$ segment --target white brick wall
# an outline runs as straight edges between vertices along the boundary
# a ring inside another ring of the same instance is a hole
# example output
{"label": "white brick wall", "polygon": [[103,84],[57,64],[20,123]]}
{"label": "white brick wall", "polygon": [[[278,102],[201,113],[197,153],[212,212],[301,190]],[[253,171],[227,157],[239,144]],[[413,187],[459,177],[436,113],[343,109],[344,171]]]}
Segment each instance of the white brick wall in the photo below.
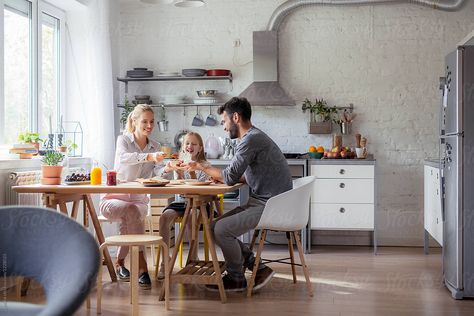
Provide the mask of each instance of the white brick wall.
{"label": "white brick wall", "polygon": [[[378,214],[379,240],[382,245],[421,245],[423,233],[423,158],[437,155],[437,129],[439,97],[438,78],[443,75],[444,57],[467,34],[474,29],[474,4],[470,0],[463,11],[454,13],[442,12],[407,4],[354,7],[311,7],[299,9],[287,18],[280,30],[280,80],[283,87],[299,102],[305,98],[324,97],[332,105],[346,105],[353,102],[358,116],[352,130],[368,137],[370,151],[374,153],[378,162],[379,207]],[[115,75],[123,75],[128,68],[143,66],[155,69],[179,69],[193,67],[232,69],[235,78],[231,92],[227,83],[215,82],[130,84],[130,95],[150,93],[155,100],[161,94],[182,93],[192,97],[195,89],[214,88],[237,96],[252,80],[252,64],[237,66],[252,60],[252,31],[264,29],[273,10],[284,1],[262,0],[207,0],[207,7],[196,9],[179,9],[172,6],[148,6],[133,2],[122,3],[120,9],[120,25],[114,29],[118,65]],[[288,108],[254,108],[253,123],[268,133],[284,151],[305,152],[310,144],[329,146],[331,137],[307,134],[306,124],[310,117],[301,113],[299,106]],[[184,127],[189,128],[196,110],[191,107],[183,121],[182,109],[168,110],[171,131],[158,135],[159,139],[171,141],[176,131]],[[211,132],[218,136],[225,135],[219,126],[193,128],[205,137]],[[233,40],[239,38],[242,44],[237,50],[232,47]],[[344,139],[346,145],[353,145],[353,135]],[[123,84],[116,84],[120,96],[123,97]],[[201,113],[207,116],[209,108],[204,108]]]}

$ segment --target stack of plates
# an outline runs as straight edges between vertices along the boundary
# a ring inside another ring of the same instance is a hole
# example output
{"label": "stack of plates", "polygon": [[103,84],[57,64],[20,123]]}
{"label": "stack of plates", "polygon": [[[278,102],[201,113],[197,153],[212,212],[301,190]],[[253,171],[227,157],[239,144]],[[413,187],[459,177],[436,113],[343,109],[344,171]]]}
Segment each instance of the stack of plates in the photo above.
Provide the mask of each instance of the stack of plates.
{"label": "stack of plates", "polygon": [[161,103],[170,104],[180,104],[185,103],[185,98],[184,96],[174,95],[164,95],[160,96],[160,101]]}
{"label": "stack of plates", "polygon": [[153,77],[153,71],[149,70],[146,69],[148,68],[135,68],[132,70],[130,70],[126,72],[126,76],[132,78],[142,78]]}
{"label": "stack of plates", "polygon": [[193,99],[193,103],[196,104],[212,104],[217,103],[219,102],[217,98],[215,97],[201,97]]}
{"label": "stack of plates", "polygon": [[179,72],[171,71],[161,71],[158,75],[158,77],[176,77],[180,76]]}
{"label": "stack of plates", "polygon": [[207,72],[207,70],[203,69],[183,69],[182,72],[183,75],[187,77],[193,77],[204,76]]}

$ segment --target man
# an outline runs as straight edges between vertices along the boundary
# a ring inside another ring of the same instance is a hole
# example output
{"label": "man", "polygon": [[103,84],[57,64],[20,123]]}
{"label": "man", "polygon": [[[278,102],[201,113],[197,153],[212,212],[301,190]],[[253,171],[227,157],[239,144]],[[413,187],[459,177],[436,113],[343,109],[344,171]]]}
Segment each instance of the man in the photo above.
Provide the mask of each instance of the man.
{"label": "man", "polygon": [[[278,146],[263,132],[251,124],[251,107],[247,99],[235,97],[217,109],[222,118],[221,123],[231,139],[240,139],[233,158],[229,166],[223,170],[214,167],[193,162],[189,164],[189,170],[202,170],[216,180],[231,185],[241,182],[247,183],[250,189],[250,197],[247,204],[236,208],[225,214],[214,221],[211,226],[215,242],[221,248],[225,258],[228,273],[223,277],[224,288],[228,291],[243,291],[247,285],[244,273],[244,268],[252,270],[255,259],[252,251],[238,239],[238,237],[256,227],[263,212],[267,199],[292,189],[292,180],[287,162]],[[264,265],[260,264],[256,277],[254,290],[258,290],[267,284],[274,274],[273,270]],[[217,286],[209,284],[208,289],[217,290]]]}

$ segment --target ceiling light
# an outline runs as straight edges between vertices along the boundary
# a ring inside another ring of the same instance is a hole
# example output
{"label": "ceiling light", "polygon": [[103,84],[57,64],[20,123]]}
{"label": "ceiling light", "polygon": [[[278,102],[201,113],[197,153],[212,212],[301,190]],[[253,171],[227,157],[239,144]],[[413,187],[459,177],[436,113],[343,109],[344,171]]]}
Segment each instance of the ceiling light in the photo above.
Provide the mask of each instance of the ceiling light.
{"label": "ceiling light", "polygon": [[177,0],[174,4],[175,6],[180,7],[199,7],[205,5],[205,2],[202,0]]}

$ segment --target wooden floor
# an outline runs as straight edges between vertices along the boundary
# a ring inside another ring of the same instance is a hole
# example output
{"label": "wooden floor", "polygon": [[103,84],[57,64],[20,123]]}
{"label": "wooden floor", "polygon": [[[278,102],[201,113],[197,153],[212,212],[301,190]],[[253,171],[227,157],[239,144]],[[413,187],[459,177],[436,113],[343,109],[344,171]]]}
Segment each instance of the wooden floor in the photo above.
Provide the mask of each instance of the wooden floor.
{"label": "wooden floor", "polygon": [[[442,284],[441,275],[441,257],[439,249],[433,249],[430,255],[423,255],[423,248],[379,248],[379,254],[374,256],[370,247],[318,247],[313,249],[313,253],[306,256],[310,269],[315,296],[311,299],[307,296],[300,267],[296,270],[299,276],[297,285],[292,283],[290,266],[273,264],[277,273],[269,285],[248,300],[243,293],[228,294],[228,303],[222,305],[217,293],[208,292],[201,286],[191,286],[173,285],[171,292],[171,311],[165,312],[163,303],[157,299],[161,283],[154,281],[152,290],[140,290],[139,297],[141,315],[224,315],[290,315],[427,315],[474,315],[474,300],[454,301]],[[129,304],[129,283],[105,283],[102,315],[129,315],[131,308]],[[275,246],[266,246],[265,258],[278,258],[287,254],[285,247]],[[95,289],[92,295],[92,309],[88,311],[84,305],[75,315],[95,315]],[[39,296],[30,292],[31,301],[37,301]]]}

